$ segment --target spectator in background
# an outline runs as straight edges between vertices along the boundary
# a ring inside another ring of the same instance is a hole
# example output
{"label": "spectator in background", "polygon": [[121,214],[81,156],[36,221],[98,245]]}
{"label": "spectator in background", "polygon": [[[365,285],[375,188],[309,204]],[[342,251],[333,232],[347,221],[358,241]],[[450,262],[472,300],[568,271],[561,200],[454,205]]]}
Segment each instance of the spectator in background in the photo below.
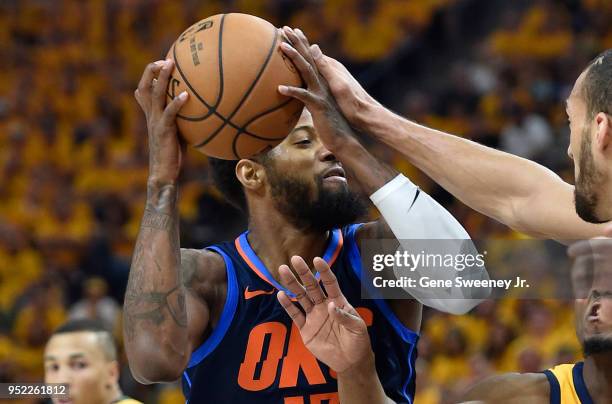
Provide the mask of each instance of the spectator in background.
{"label": "spectator in background", "polygon": [[112,330],[116,327],[120,312],[120,308],[116,301],[107,295],[108,291],[108,285],[104,279],[97,277],[86,279],[83,286],[83,299],[73,305],[69,313],[69,320],[75,320],[80,319],[99,320],[106,329]]}
{"label": "spectator in background", "polygon": [[541,116],[535,113],[526,114],[521,107],[514,105],[509,114],[511,118],[510,122],[502,129],[501,136],[500,148],[505,151],[531,160],[535,159],[540,153],[544,152],[551,146],[554,141],[551,128],[547,121]]}

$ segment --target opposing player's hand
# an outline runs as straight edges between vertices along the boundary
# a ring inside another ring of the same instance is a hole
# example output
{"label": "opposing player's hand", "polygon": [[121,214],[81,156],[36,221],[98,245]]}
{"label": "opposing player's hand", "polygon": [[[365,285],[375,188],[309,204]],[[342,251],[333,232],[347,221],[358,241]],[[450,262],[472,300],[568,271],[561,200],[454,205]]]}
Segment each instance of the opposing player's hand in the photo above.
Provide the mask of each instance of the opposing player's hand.
{"label": "opposing player's hand", "polygon": [[[339,107],[344,116],[352,126],[358,129],[365,129],[364,119],[370,107],[381,106],[375,99],[368,94],[342,63],[334,59],[323,54],[318,45],[309,45],[306,36],[299,30],[292,30],[284,27],[284,31],[293,43],[295,48],[317,71],[325,80]],[[291,38],[289,32],[293,32],[294,36]]]}
{"label": "opposing player's hand", "polygon": [[373,355],[366,324],[356,311],[348,302],[340,290],[337,280],[327,263],[322,259],[318,257],[313,260],[314,267],[319,273],[327,294],[323,292],[317,280],[304,260],[298,256],[293,256],[290,263],[300,278],[303,284],[299,283],[287,265],[282,265],[279,269],[281,281],[296,297],[303,311],[298,308],[282,290],[277,295],[279,301],[299,329],[304,344],[316,357],[338,373],[346,371],[373,359]]}
{"label": "opposing player's hand", "polygon": [[284,95],[293,97],[303,102],[312,115],[315,128],[322,142],[330,151],[335,152],[339,150],[348,142],[356,141],[353,130],[342,114],[336,102],[324,77],[318,72],[317,67],[312,57],[307,39],[300,30],[284,27],[283,32],[291,44],[287,42],[281,42],[281,49],[290,59],[296,67],[305,83],[307,88],[287,86],[279,86],[279,92]]}
{"label": "opposing player's hand", "polygon": [[137,89],[134,94],[146,117],[148,130],[149,156],[149,179],[163,183],[176,181],[179,175],[184,146],[180,141],[177,134],[176,116],[188,98],[188,93],[184,92],[180,94],[166,106],[166,91],[171,73],[174,67],[174,61],[168,60],[151,63],[145,68]]}

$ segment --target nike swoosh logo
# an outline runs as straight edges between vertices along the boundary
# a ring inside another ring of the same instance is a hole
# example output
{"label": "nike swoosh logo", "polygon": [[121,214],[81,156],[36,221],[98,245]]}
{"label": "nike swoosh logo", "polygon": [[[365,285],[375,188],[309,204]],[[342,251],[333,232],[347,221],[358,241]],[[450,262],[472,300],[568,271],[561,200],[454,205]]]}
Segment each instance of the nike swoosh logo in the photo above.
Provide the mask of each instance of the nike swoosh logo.
{"label": "nike swoosh logo", "polygon": [[244,296],[246,300],[247,300],[260,295],[269,295],[275,293],[275,289],[269,291],[261,290],[249,291],[248,285],[244,292]]}

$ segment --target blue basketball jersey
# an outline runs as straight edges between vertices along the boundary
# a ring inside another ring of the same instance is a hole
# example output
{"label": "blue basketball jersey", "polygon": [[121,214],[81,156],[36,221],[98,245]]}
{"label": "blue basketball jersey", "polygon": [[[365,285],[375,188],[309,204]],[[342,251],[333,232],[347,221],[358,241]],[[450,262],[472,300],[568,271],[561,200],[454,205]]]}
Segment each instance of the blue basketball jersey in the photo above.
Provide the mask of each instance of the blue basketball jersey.
{"label": "blue basketball jersey", "polygon": [[[206,341],[193,352],[182,379],[184,393],[188,404],[204,403],[303,404],[339,404],[336,373],[313,356],[303,344],[299,331],[277,300],[277,290],[287,290],[275,280],[247,242],[248,231],[239,236],[234,242],[225,242],[207,248],[223,256],[227,274],[227,298],[218,323]],[[361,263],[359,250],[355,238],[355,232],[361,225],[357,224],[331,231],[327,247],[323,257],[330,265],[346,298],[360,314],[367,324],[376,362],[376,369],[387,396],[398,403],[412,403],[415,389],[415,363],[418,334],[406,328],[394,314],[384,300],[361,299]]]}

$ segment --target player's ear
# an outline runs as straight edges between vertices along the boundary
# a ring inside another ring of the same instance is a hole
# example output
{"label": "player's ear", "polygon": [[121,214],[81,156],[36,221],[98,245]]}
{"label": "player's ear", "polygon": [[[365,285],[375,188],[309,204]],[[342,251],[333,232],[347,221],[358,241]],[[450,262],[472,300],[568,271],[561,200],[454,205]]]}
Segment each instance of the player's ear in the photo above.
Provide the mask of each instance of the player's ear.
{"label": "player's ear", "polygon": [[606,113],[600,111],[595,117],[595,123],[597,127],[596,131],[596,140],[598,149],[603,152],[607,152],[609,150],[609,146],[612,145],[612,117]]}
{"label": "player's ear", "polygon": [[246,189],[247,188],[253,190],[261,188],[264,183],[266,175],[263,165],[251,159],[241,159],[236,165],[236,175],[238,179]]}
{"label": "player's ear", "polygon": [[[112,385],[119,382],[120,373],[120,369],[119,364],[117,360],[113,360],[113,361],[108,362],[107,370],[108,374],[108,380],[105,387],[110,388],[112,388]],[[111,387],[106,387],[109,386]]]}

